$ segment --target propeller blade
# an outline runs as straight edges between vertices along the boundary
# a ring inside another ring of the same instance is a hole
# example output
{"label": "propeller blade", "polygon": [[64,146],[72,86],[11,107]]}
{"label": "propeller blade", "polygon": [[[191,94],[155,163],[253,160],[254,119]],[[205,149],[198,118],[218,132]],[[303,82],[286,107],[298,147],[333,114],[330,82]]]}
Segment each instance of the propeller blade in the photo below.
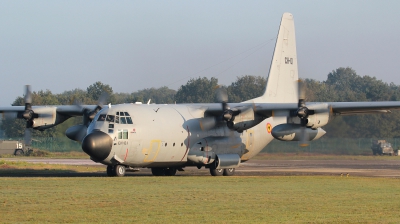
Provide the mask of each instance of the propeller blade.
{"label": "propeller blade", "polygon": [[311,112],[310,111],[306,106],[306,98],[305,83],[301,80],[299,78],[298,83],[298,98],[299,96],[298,103],[298,108],[296,113],[299,118],[300,118],[301,124],[300,143],[298,144],[302,147],[305,147],[309,145],[309,143],[308,138],[309,138],[307,130],[308,116],[309,116]]}
{"label": "propeller blade", "polygon": [[100,96],[98,100],[98,104],[97,105],[101,107],[105,104],[106,104],[110,96],[108,92],[104,91]]}
{"label": "propeller blade", "polygon": [[301,80],[299,78],[298,83],[298,94],[299,100],[305,100],[306,96],[305,87],[305,83]]}
{"label": "propeller blade", "polygon": [[32,136],[31,131],[31,129],[30,128],[26,128],[24,134],[24,141],[26,146],[30,146],[32,141],[31,134]]}
{"label": "propeller blade", "polygon": [[31,87],[30,85],[26,85],[25,88],[25,96],[24,98],[25,104],[31,104],[32,102],[32,96]]}
{"label": "propeller blade", "polygon": [[16,112],[3,112],[2,114],[2,118],[5,119],[14,119],[18,117],[18,113]]}
{"label": "propeller blade", "polygon": [[304,147],[310,146],[309,145],[308,136],[309,138],[307,131],[306,132],[306,127],[304,126],[305,127],[301,127],[301,137],[300,135],[301,139],[299,145],[299,146]]}
{"label": "propeller blade", "polygon": [[305,85],[303,81],[302,80],[298,80],[298,96],[299,98],[298,102],[298,106],[299,108],[307,106],[305,104],[306,97],[305,86]]}
{"label": "propeller blade", "polygon": [[228,96],[227,91],[226,89],[219,86],[217,86],[216,89],[216,100],[217,102],[226,103],[228,102]]}
{"label": "propeller blade", "polygon": [[110,94],[109,93],[104,91],[99,97],[97,105],[95,109],[91,111],[89,109],[85,108],[82,107],[81,103],[77,101],[73,103],[76,105],[76,106],[82,109],[83,117],[83,126],[84,124],[87,128],[88,127],[90,122],[93,120],[96,115],[102,108],[104,104],[106,104],[110,96]]}
{"label": "propeller blade", "polygon": [[201,130],[206,131],[211,129],[215,127],[216,125],[216,121],[215,117],[206,117],[199,119],[199,122]]}

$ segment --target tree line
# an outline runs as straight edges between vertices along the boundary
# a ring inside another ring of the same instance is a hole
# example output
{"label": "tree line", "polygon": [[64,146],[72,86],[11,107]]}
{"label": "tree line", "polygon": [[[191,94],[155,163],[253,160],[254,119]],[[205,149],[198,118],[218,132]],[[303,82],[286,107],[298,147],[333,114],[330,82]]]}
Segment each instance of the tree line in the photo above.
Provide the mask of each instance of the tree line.
{"label": "tree line", "polygon": [[[151,99],[151,103],[169,104],[180,103],[219,103],[215,96],[218,83],[218,78],[199,77],[191,79],[176,91],[165,86],[158,88],[149,88],[130,93],[114,93],[112,87],[97,81],[85,90],[75,89],[58,94],[54,94],[49,90],[32,92],[32,105],[60,105],[83,104],[97,104],[103,93],[107,92],[108,98],[107,103],[116,104],[141,102],[146,103]],[[353,101],[400,101],[400,86],[393,83],[388,84],[369,76],[359,76],[353,69],[341,67],[329,73],[325,81],[319,81],[312,79],[304,79],[307,102],[330,102]],[[396,121],[400,119],[400,112],[394,111],[390,114],[344,116],[340,116],[323,128],[327,131],[326,137],[331,138],[349,137],[354,138],[393,138],[400,137],[400,130]],[[245,75],[238,78],[228,86],[222,86],[228,92],[228,102],[240,102],[263,95],[267,81],[265,77]],[[82,117],[71,118],[58,126],[42,131],[33,131],[33,137],[62,137],[67,128],[75,124],[82,123]],[[0,128],[5,131],[6,137],[14,137],[23,136],[25,125],[25,121],[21,119],[3,118]],[[24,106],[24,96],[18,96],[13,103],[12,106]]]}

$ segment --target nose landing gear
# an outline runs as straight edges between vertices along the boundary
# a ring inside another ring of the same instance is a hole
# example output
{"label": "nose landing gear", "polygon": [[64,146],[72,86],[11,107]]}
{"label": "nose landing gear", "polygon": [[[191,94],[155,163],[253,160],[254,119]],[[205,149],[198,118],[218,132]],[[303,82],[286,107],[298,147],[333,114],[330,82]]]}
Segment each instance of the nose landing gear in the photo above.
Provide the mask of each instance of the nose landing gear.
{"label": "nose landing gear", "polygon": [[107,175],[110,176],[114,176],[121,177],[125,175],[126,171],[126,167],[122,165],[108,165],[107,168]]}

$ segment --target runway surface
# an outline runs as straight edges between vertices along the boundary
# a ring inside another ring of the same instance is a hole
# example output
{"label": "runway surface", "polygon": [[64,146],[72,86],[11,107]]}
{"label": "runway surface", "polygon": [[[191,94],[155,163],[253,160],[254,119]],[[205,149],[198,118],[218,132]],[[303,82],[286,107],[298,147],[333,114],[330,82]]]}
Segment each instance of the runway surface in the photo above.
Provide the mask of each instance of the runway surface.
{"label": "runway surface", "polygon": [[[305,176],[318,175],[326,175],[330,176],[334,175],[341,176],[339,175],[347,176],[347,174],[354,176],[381,177],[385,177],[400,178],[400,156],[399,159],[391,160],[314,160],[251,160],[242,164],[236,171],[235,175],[240,176],[297,176],[301,175]],[[96,163],[88,159],[70,159],[26,158],[3,158],[4,160],[15,161],[25,161],[33,163],[61,164],[68,165],[91,166],[104,166],[104,171],[106,168],[104,165]],[[208,169],[203,168],[199,170],[195,167],[186,167],[184,172],[177,172],[177,175],[185,176],[186,175],[209,175]],[[151,175],[150,169],[142,168],[139,172],[127,173],[127,175]]]}

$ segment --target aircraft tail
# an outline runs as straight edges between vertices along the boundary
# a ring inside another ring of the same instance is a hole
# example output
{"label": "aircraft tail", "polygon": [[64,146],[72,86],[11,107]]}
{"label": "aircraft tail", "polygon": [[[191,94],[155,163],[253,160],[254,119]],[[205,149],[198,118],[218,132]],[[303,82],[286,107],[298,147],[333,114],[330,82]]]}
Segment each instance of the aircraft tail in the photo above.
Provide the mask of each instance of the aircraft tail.
{"label": "aircraft tail", "polygon": [[274,53],[271,64],[265,92],[262,96],[252,100],[253,102],[276,103],[298,103],[298,69],[296,48],[295,33],[294,22],[292,14],[288,13],[284,13],[281,22],[276,42]]}

